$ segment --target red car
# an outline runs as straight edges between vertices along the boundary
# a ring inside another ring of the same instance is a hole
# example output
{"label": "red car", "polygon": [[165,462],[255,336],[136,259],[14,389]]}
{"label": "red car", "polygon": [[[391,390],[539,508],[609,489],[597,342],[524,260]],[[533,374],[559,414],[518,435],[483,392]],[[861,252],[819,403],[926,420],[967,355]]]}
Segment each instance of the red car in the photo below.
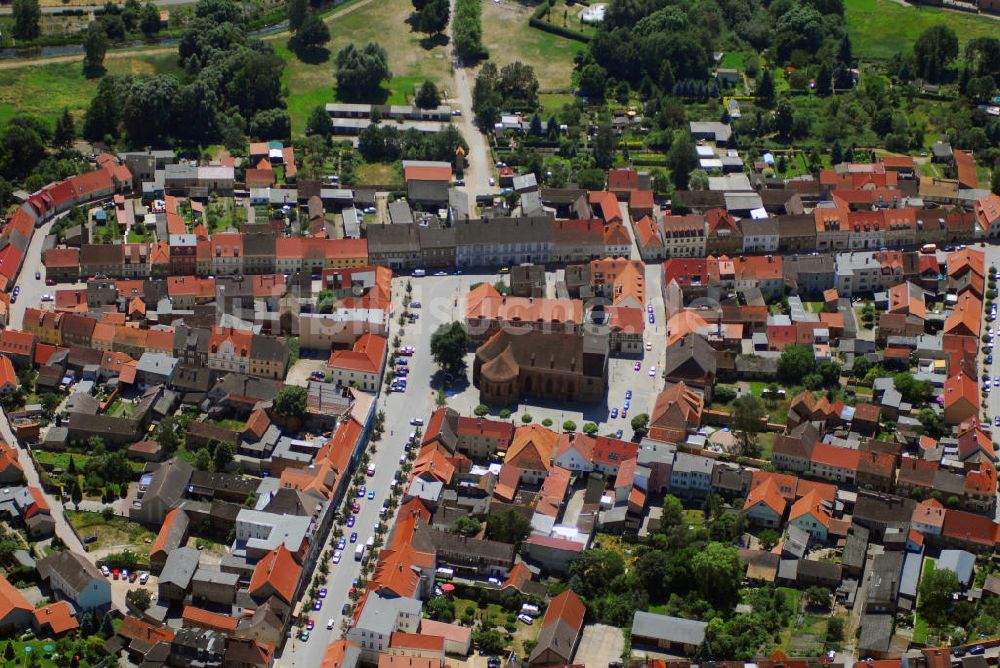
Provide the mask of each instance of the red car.
{"label": "red car", "polygon": [[56,282],[55,280],[51,278],[47,278],[45,282],[47,286],[53,286],[57,283]]}
{"label": "red car", "polygon": [[306,628],[308,630],[313,630],[315,626],[315,621],[311,618],[310,617],[307,621]]}
{"label": "red car", "polygon": [[119,580],[119,577],[120,573],[118,569],[114,569],[112,572],[113,578],[115,580]]}
{"label": "red car", "polygon": [[352,507],[352,513],[356,514],[359,513],[361,508],[359,503],[355,502]]}

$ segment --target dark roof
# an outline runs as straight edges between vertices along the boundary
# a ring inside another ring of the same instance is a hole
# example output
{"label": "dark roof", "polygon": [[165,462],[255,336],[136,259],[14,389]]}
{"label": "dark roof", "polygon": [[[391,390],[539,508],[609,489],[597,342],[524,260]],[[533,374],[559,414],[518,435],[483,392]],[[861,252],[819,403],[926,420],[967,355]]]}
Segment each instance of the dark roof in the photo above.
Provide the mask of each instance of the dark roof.
{"label": "dark roof", "polygon": [[273,233],[252,233],[254,234],[244,234],[243,239],[244,256],[275,256],[276,238]]}
{"label": "dark roof", "polygon": [[213,492],[226,491],[238,495],[247,496],[256,491],[260,480],[242,477],[226,473],[195,470],[189,482],[189,486],[201,490],[209,490]]}
{"label": "dark roof", "polygon": [[884,653],[888,651],[893,635],[893,614],[866,614],[861,617],[860,626],[861,631],[858,646],[862,658],[868,658],[865,653]]}
{"label": "dark roof", "polygon": [[275,380],[234,373],[229,373],[217,382],[213,390],[220,390],[225,396],[233,395],[250,399],[256,401],[272,401],[278,393],[281,384]]}
{"label": "dark roof", "polygon": [[160,498],[166,508],[172,508],[183,496],[194,469],[187,463],[182,460],[174,458],[160,465],[154,472],[151,480],[142,499],[144,503],[155,497]]}
{"label": "dark roof", "polygon": [[124,262],[124,247],[119,244],[84,244],[80,250],[80,259],[81,265],[90,264],[115,264]]}
{"label": "dark roof", "polygon": [[254,335],[251,344],[250,356],[252,359],[263,360],[280,363],[288,362],[289,352],[287,342],[284,338],[261,335]]}
{"label": "dark roof", "polygon": [[706,374],[715,374],[717,366],[715,352],[705,338],[695,333],[691,333],[667,348],[664,366],[664,373],[666,377],[677,375],[688,377]]}
{"label": "dark roof", "polygon": [[49,579],[52,573],[58,573],[61,579],[67,583],[77,594],[82,591],[95,579],[104,580],[102,574],[88,559],[69,550],[62,550],[51,553],[37,562],[37,568],[40,575],[43,579]]}
{"label": "dark roof", "polygon": [[877,494],[862,490],[858,494],[853,516],[855,521],[862,524],[880,525],[901,527],[909,523],[916,503],[914,500],[886,494]]}

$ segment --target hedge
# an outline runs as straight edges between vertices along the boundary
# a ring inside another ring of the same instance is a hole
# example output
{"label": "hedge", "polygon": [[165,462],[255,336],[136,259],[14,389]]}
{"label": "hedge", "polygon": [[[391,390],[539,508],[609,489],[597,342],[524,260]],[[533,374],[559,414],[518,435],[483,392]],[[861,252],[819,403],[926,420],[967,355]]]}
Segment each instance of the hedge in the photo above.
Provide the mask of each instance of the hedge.
{"label": "hedge", "polygon": [[[537,29],[569,39],[579,41],[586,44],[591,41],[590,36],[578,31],[557,25],[538,19],[533,16],[529,21],[529,25]],[[542,4],[541,8],[547,9],[547,5]]]}

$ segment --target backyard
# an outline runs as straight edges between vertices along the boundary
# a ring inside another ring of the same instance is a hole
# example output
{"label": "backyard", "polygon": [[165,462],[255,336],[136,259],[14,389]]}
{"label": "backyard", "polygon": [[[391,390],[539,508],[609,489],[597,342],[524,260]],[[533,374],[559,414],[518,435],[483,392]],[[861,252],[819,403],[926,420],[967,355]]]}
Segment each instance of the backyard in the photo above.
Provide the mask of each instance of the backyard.
{"label": "backyard", "polygon": [[82,537],[97,536],[96,540],[87,545],[91,551],[99,550],[112,551],[130,549],[139,555],[141,560],[148,558],[150,547],[157,534],[120,516],[114,516],[106,520],[101,513],[66,510],[67,519]]}
{"label": "backyard", "polygon": [[[497,626],[503,626],[509,622],[508,617],[511,613],[496,604],[489,604],[482,608],[478,602],[468,599],[454,598],[456,624],[465,617],[468,619],[467,610],[478,619],[493,617]],[[513,621],[516,626],[508,641],[514,652],[519,656],[527,654],[524,650],[523,643],[536,640],[542,622],[537,619],[530,626],[518,620]]]}

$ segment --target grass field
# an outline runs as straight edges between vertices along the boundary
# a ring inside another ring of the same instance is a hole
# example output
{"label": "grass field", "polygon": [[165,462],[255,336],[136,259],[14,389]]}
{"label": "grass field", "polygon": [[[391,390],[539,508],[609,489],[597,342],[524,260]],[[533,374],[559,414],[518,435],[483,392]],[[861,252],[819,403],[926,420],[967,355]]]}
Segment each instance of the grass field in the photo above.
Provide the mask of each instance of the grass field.
{"label": "grass field", "polygon": [[399,168],[396,164],[374,163],[363,163],[356,166],[356,175],[358,184],[367,185],[387,185],[398,184],[401,188],[403,184],[402,175]]}
{"label": "grass field", "polygon": [[75,527],[82,537],[90,535],[97,535],[97,540],[89,544],[91,550],[105,549],[126,548],[130,549],[144,558],[148,557],[151,544],[156,537],[154,533],[120,516],[116,516],[106,521],[100,513],[66,510],[66,516],[69,522]]}
{"label": "grass field", "polygon": [[940,8],[924,6],[903,7],[889,0],[846,0],[845,6],[848,28],[855,54],[863,58],[888,59],[898,52],[909,50],[919,35],[929,27],[939,24],[948,24],[955,30],[961,46],[973,38],[996,35],[1000,27],[997,21],[962,12],[945,10]]}
{"label": "grass field", "polygon": [[[571,92],[571,78],[574,54],[587,47],[582,43],[529,27],[528,21],[535,6],[508,0],[503,0],[499,3],[483,2],[482,9],[483,43],[489,49],[490,59],[499,67],[517,60],[533,66],[538,79],[541,92]],[[571,19],[568,24],[575,29],[576,25]]]}
{"label": "grass field", "polygon": [[[85,110],[98,87],[99,79],[88,79],[83,75],[81,63],[57,63],[49,65],[20,68],[0,71],[0,125],[18,113],[26,113],[54,122],[64,107],[68,107],[79,123]],[[155,54],[107,60],[108,74],[181,73],[175,54]]]}
{"label": "grass field", "polygon": [[332,38],[327,47],[329,54],[325,60],[313,59],[319,62],[303,62],[286,47],[287,36],[276,38],[273,43],[277,51],[286,61],[283,83],[288,91],[287,103],[295,135],[303,132],[308,115],[315,106],[335,101],[336,97],[333,59],[338,51],[351,42],[360,47],[372,40],[386,49],[393,78],[384,87],[386,104],[405,104],[412,95],[413,88],[428,78],[443,86],[451,74],[445,47],[440,41],[434,45],[424,44],[424,34],[412,31],[406,21],[414,10],[409,0],[378,0],[326,21],[330,24]]}

